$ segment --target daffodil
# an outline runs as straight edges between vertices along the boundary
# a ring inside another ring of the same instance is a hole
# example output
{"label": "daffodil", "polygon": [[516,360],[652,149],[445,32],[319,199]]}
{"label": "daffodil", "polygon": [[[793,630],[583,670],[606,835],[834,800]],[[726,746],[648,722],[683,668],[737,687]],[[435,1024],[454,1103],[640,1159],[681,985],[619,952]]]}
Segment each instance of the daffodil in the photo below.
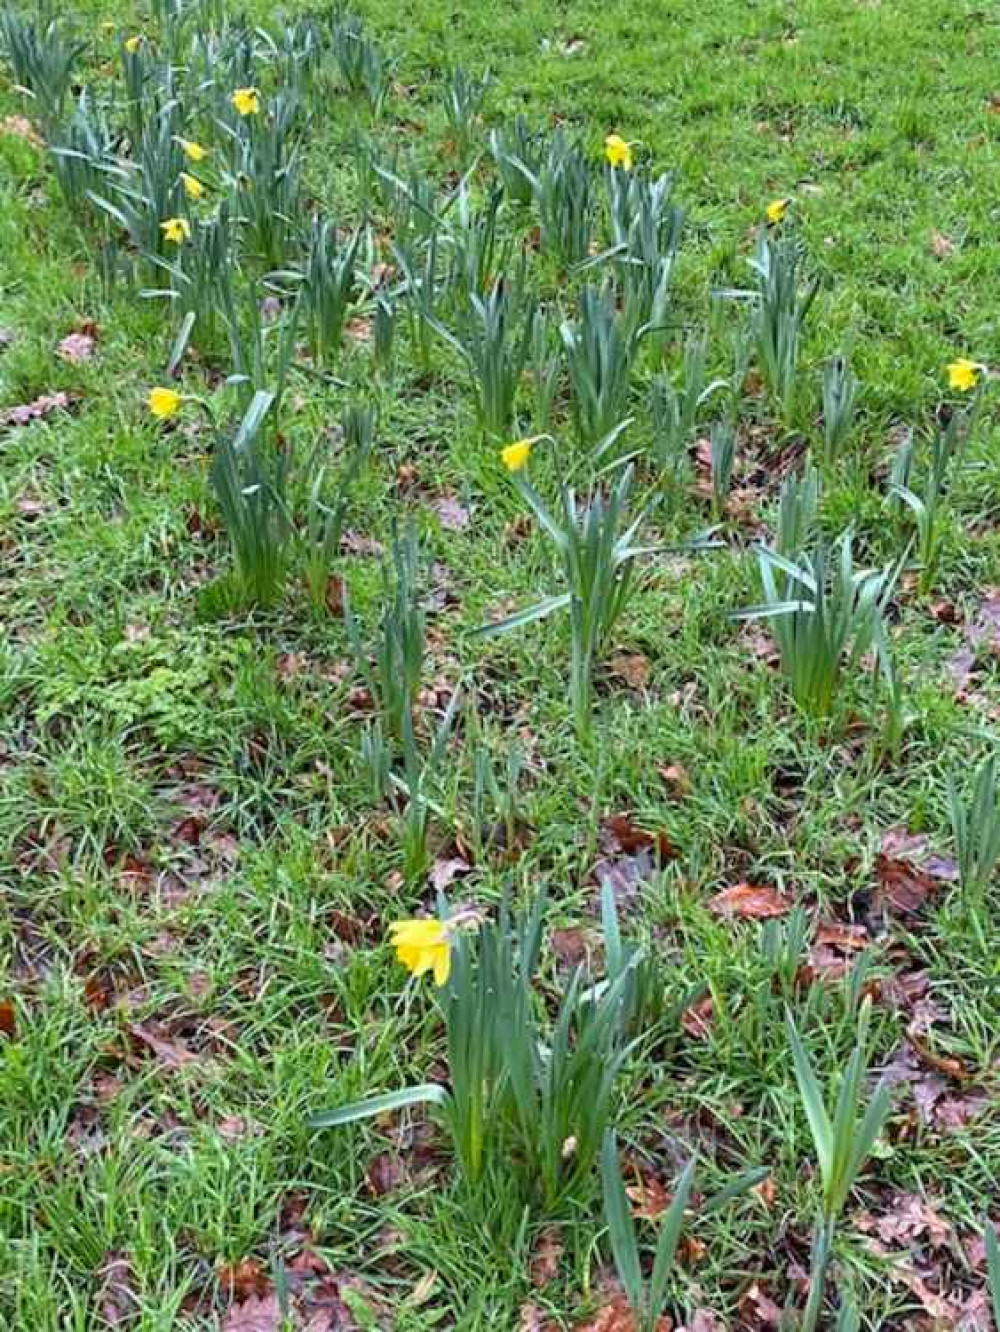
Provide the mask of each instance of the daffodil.
{"label": "daffodil", "polygon": [[958,358],[947,366],[949,385],[952,389],[963,392],[967,392],[975,388],[985,370],[983,365],[965,358]]}
{"label": "daffodil", "polygon": [[606,159],[613,168],[621,167],[624,171],[630,171],[633,166],[633,155],[631,145],[623,139],[620,135],[612,133],[607,135],[604,142]]}
{"label": "daffodil", "polygon": [[164,387],[155,387],[150,390],[147,401],[148,407],[152,415],[161,420],[167,420],[175,416],[180,409],[183,400],[182,395],[173,389]]}
{"label": "daffodil", "polygon": [[167,241],[178,245],[190,238],[191,230],[190,224],[186,218],[173,217],[166,220],[159,225]]}
{"label": "daffodil", "polygon": [[775,226],[783,221],[787,213],[790,203],[789,198],[780,198],[771,201],[767,206],[765,212],[766,220],[769,225]]}
{"label": "daffodil", "polygon": [[420,976],[432,970],[436,985],[441,986],[447,983],[451,968],[451,944],[448,926],[436,918],[399,920],[390,927],[390,938],[399,960],[414,976]]}
{"label": "daffodil", "polygon": [[501,458],[504,464],[510,472],[517,472],[523,469],[529,461],[534,441],[530,439],[521,439],[506,446],[501,452]]}
{"label": "daffodil", "polygon": [[260,99],[258,91],[253,87],[236,89],[232,94],[231,103],[239,115],[245,117],[260,113]]}
{"label": "daffodil", "polygon": [[130,54],[137,54],[143,43],[143,37],[140,33],[127,38],[124,42],[124,49]]}
{"label": "daffodil", "polygon": [[177,141],[188,161],[194,163],[198,163],[204,160],[207,155],[208,150],[198,142],[178,137]]}
{"label": "daffodil", "polygon": [[180,178],[186,194],[189,199],[196,200],[200,199],[203,195],[205,191],[205,187],[202,182],[192,175],[182,171]]}

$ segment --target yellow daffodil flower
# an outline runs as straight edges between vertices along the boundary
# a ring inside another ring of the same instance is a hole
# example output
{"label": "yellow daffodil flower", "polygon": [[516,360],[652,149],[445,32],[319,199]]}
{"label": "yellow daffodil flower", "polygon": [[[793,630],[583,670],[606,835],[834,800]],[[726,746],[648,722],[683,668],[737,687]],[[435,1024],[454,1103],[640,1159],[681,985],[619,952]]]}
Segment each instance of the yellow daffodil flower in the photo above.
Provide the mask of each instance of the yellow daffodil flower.
{"label": "yellow daffodil flower", "polygon": [[208,150],[198,142],[189,140],[182,138],[178,138],[177,141],[181,148],[187,160],[193,163],[199,163],[207,157]]}
{"label": "yellow daffodil flower", "polygon": [[631,171],[634,161],[631,145],[617,134],[608,134],[604,140],[606,160],[614,168],[620,167],[626,171]]}
{"label": "yellow daffodil flower", "polygon": [[240,116],[246,117],[260,113],[260,99],[258,91],[252,88],[241,88],[234,91],[231,98],[231,104]]}
{"label": "yellow daffodil flower", "polygon": [[782,222],[786,215],[790,204],[790,200],[786,198],[772,200],[767,206],[765,212],[766,220],[769,225],[775,226]]}
{"label": "yellow daffodil flower", "polygon": [[399,960],[413,975],[418,977],[431,970],[436,984],[442,986],[447,983],[451,968],[451,943],[447,925],[435,918],[396,921],[390,928],[390,938]]}
{"label": "yellow daffodil flower", "polygon": [[161,387],[155,387],[150,390],[147,401],[148,407],[152,415],[161,420],[167,420],[175,416],[180,409],[183,400],[181,394],[171,388]]}
{"label": "yellow daffodil flower", "polygon": [[192,175],[182,171],[180,178],[186,194],[189,199],[196,200],[200,199],[203,195],[205,191],[205,187],[202,182]]}
{"label": "yellow daffodil flower", "polygon": [[950,388],[963,392],[968,392],[976,387],[986,368],[980,363],[974,362],[965,358],[958,358],[947,366],[949,384]]}
{"label": "yellow daffodil flower", "polygon": [[522,470],[529,461],[534,441],[530,439],[522,439],[507,445],[501,452],[501,458],[504,464],[510,472],[516,472]]}
{"label": "yellow daffodil flower", "polygon": [[190,238],[191,230],[190,224],[187,219],[175,217],[166,220],[160,224],[160,228],[166,240],[179,245]]}
{"label": "yellow daffodil flower", "polygon": [[143,38],[141,34],[136,34],[126,39],[124,43],[124,49],[130,54],[137,54],[143,43]]}

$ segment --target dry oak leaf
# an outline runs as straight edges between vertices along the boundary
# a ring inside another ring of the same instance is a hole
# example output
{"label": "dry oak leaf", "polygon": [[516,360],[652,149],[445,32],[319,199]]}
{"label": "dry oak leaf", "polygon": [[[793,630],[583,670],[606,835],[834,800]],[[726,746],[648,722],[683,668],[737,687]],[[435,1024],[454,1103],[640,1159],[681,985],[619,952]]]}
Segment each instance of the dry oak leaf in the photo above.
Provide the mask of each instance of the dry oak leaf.
{"label": "dry oak leaf", "polygon": [[97,338],[97,326],[92,321],[84,324],[61,340],[56,349],[57,356],[64,361],[76,364],[87,362],[92,358],[96,348]]}
{"label": "dry oak leaf", "polygon": [[953,1238],[952,1226],[919,1194],[898,1192],[893,1197],[887,1211],[882,1215],[875,1216],[869,1211],[860,1212],[855,1219],[855,1228],[867,1234],[875,1234],[885,1244],[906,1249],[918,1241],[924,1241],[936,1249],[949,1245]]}
{"label": "dry oak leaf", "polygon": [[429,877],[431,885],[437,892],[442,892],[457,879],[470,873],[471,867],[467,860],[459,856],[450,857],[437,859],[432,866]]}
{"label": "dry oak leaf", "polygon": [[640,1175],[638,1184],[626,1186],[626,1194],[633,1205],[631,1211],[636,1218],[656,1221],[670,1206],[671,1197],[660,1179],[651,1174],[644,1176]]}
{"label": "dry oak leaf", "polygon": [[657,770],[658,774],[672,795],[677,798],[682,798],[687,796],[692,792],[693,786],[690,776],[685,768],[679,764],[667,764],[658,766]]}
{"label": "dry oak leaf", "polygon": [[546,1319],[541,1309],[533,1301],[526,1301],[520,1308],[516,1332],[554,1332],[555,1325]]}
{"label": "dry oak leaf", "polygon": [[262,1297],[269,1292],[271,1285],[270,1274],[256,1259],[245,1259],[238,1263],[232,1264],[224,1264],[217,1269],[217,1279],[222,1290],[230,1300],[244,1301],[252,1297]]}
{"label": "dry oak leaf", "polygon": [[648,658],[640,653],[621,653],[611,658],[608,664],[609,674],[622,680],[633,689],[643,689],[649,682],[651,666]]}
{"label": "dry oak leaf", "polygon": [[875,910],[892,911],[905,915],[916,913],[943,882],[953,881],[958,873],[955,864],[946,858],[927,854],[927,840],[920,834],[911,834],[904,828],[891,828],[883,836],[875,864],[877,883],[872,899]]}
{"label": "dry oak leaf", "polygon": [[686,1033],[696,1039],[705,1040],[710,1036],[714,1018],[714,1002],[711,996],[707,995],[686,1009],[682,1014],[680,1019],[682,1027]]}
{"label": "dry oak leaf", "polygon": [[767,885],[755,885],[748,882],[741,882],[722,890],[709,901],[708,906],[713,913],[732,918],[757,920],[783,916],[792,910],[794,904],[774,888]]}
{"label": "dry oak leaf", "polygon": [[19,427],[44,418],[56,411],[68,409],[70,405],[70,399],[67,393],[60,391],[53,394],[43,394],[29,403],[15,405],[0,412],[0,425]]}
{"label": "dry oak leaf", "polygon": [[262,1297],[253,1296],[239,1304],[232,1305],[221,1326],[220,1332],[282,1332],[284,1318],[277,1296],[273,1293]]}
{"label": "dry oak leaf", "polygon": [[539,1236],[532,1255],[529,1269],[532,1286],[536,1289],[542,1289],[556,1278],[564,1249],[564,1245],[559,1228],[555,1226],[547,1226]]}
{"label": "dry oak leaf", "polygon": [[158,1062],[167,1068],[175,1070],[198,1061],[200,1056],[180,1042],[169,1038],[152,1029],[150,1026],[132,1022],[128,1027],[129,1032],[155,1055]]}
{"label": "dry oak leaf", "polygon": [[[640,1323],[623,1295],[618,1295],[596,1312],[590,1319],[576,1326],[575,1332],[640,1332]],[[656,1332],[672,1332],[673,1322],[665,1315],[659,1318],[656,1325]]]}
{"label": "dry oak leaf", "polygon": [[130,1322],[140,1311],[140,1304],[135,1285],[135,1272],[128,1254],[120,1251],[109,1251],[105,1256],[97,1275],[100,1281],[100,1287],[96,1302],[102,1319],[109,1325],[114,1327]]}
{"label": "dry oak leaf", "polygon": [[728,1332],[725,1322],[711,1310],[705,1309],[696,1309],[691,1318],[690,1322],[678,1328],[677,1332]]}
{"label": "dry oak leaf", "polygon": [[21,139],[35,147],[44,147],[44,141],[29,119],[17,114],[5,116],[0,124],[0,128],[4,134]]}
{"label": "dry oak leaf", "polygon": [[446,492],[432,498],[429,502],[429,507],[436,515],[441,525],[445,530],[457,532],[465,530],[470,525],[471,517],[469,510],[462,504],[454,494]]}
{"label": "dry oak leaf", "polygon": [[559,961],[571,967],[577,966],[586,960],[591,951],[593,939],[588,931],[579,927],[569,927],[558,929],[553,929],[550,934],[550,947]]}
{"label": "dry oak leaf", "polygon": [[946,259],[953,255],[956,249],[956,243],[951,237],[933,228],[930,234],[930,248],[933,255],[939,259]]}

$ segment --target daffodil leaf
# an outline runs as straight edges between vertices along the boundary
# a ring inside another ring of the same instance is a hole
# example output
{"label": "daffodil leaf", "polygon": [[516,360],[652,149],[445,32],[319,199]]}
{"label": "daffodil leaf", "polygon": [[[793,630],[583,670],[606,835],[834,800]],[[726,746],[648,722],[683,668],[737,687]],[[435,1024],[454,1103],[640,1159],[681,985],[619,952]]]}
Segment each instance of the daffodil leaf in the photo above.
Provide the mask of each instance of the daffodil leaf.
{"label": "daffodil leaf", "polygon": [[475,636],[488,637],[495,636],[521,626],[544,618],[556,611],[569,606],[571,602],[571,594],[565,593],[544,600],[501,621],[480,626],[472,632]]}
{"label": "daffodil leaf", "polygon": [[196,320],[196,312],[188,311],[183,320],[173,345],[167,368],[167,375],[173,377],[186,351]]}
{"label": "daffodil leaf", "polygon": [[358,1121],[419,1104],[431,1103],[442,1107],[449,1105],[450,1097],[448,1092],[441,1084],[432,1083],[418,1085],[358,1101],[311,1116],[306,1123],[313,1128],[327,1128]]}

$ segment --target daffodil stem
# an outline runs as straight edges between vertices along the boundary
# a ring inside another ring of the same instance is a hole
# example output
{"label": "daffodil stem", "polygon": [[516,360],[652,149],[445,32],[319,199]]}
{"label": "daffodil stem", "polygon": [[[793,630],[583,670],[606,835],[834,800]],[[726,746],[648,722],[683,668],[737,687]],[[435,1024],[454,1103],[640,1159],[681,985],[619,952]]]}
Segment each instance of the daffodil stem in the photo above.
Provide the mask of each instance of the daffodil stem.
{"label": "daffodil stem", "polygon": [[826,1216],[814,1231],[808,1298],[801,1325],[800,1332],[814,1332],[818,1326],[822,1307],[827,1269],[832,1250],[835,1225],[835,1218]]}

